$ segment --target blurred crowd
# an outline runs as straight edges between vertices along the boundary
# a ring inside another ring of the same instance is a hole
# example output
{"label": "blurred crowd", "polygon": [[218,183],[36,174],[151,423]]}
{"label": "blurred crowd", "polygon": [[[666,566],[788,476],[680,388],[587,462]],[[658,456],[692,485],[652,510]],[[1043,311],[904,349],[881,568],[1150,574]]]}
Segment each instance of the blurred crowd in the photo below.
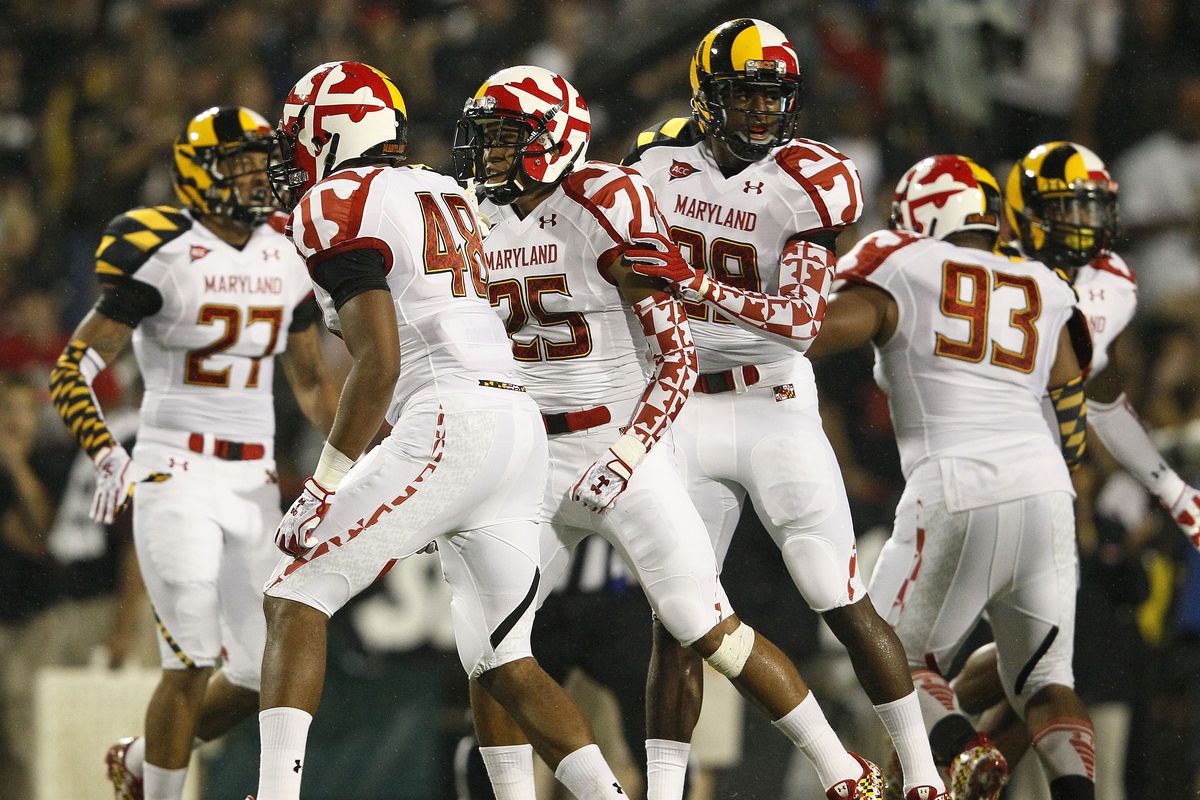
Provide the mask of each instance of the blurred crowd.
{"label": "blurred crowd", "polygon": [[[591,156],[617,161],[643,126],[688,112],[688,64],[695,42],[719,20],[747,14],[770,20],[788,33],[804,60],[805,135],[836,145],[856,161],[870,205],[856,229],[843,235],[841,247],[886,223],[891,186],[913,160],[937,152],[962,152],[993,168],[1002,183],[1012,162],[1037,142],[1066,138],[1086,144],[1108,162],[1120,184],[1121,235],[1116,246],[1137,273],[1142,305],[1121,352],[1131,401],[1189,483],[1200,478],[1200,243],[1200,6],[1188,0],[698,0],[683,4],[633,0],[429,0],[405,3],[358,0],[58,0],[8,0],[0,33],[0,432],[0,686],[6,699],[23,690],[15,654],[50,608],[61,622],[70,608],[83,645],[29,655],[74,664],[100,644],[115,664],[137,651],[127,532],[90,529],[69,478],[76,453],[48,402],[47,376],[70,331],[94,301],[93,254],[106,221],[134,205],[173,202],[168,156],[171,143],[190,116],[211,105],[244,104],[275,120],[286,87],[317,62],[346,58],[369,62],[394,78],[408,101],[411,160],[445,168],[461,104],[494,69],[516,63],[536,63],[567,75],[590,102],[595,126]],[[1139,796],[1184,797],[1200,765],[1200,558],[1135,482],[1117,471],[1098,445],[1080,480],[1079,538],[1084,574],[1076,673],[1088,702],[1118,705],[1128,732],[1127,778]],[[887,528],[902,484],[885,401],[871,380],[869,352],[818,365],[826,425],[838,448],[860,529]],[[97,387],[104,409],[135,408],[137,375],[128,367],[109,371]],[[281,436],[281,467],[294,474],[312,460]],[[285,396],[280,427],[300,428]],[[18,730],[28,719],[6,710],[4,726]]]}

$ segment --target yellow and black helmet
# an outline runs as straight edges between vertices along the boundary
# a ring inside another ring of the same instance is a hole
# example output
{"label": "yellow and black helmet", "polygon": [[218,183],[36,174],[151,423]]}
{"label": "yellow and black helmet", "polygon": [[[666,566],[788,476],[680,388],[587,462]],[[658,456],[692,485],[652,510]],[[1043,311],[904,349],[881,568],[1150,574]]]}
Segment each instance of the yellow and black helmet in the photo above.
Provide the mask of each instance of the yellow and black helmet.
{"label": "yellow and black helmet", "polygon": [[1024,254],[1055,267],[1066,268],[1083,266],[1110,247],[1117,230],[1117,186],[1104,163],[1094,152],[1079,144],[1058,141],[1039,145],[1031,150],[1013,166],[1005,187],[1005,209],[1009,222],[1020,241]]}
{"label": "yellow and black helmet", "polygon": [[173,146],[173,174],[175,190],[182,203],[198,216],[223,215],[244,223],[254,225],[261,223],[277,209],[266,176],[266,159],[262,163],[263,180],[261,190],[255,188],[248,197],[241,197],[234,180],[250,172],[259,172],[259,165],[236,164],[232,157],[245,153],[270,154],[273,132],[267,120],[256,112],[245,107],[223,106],[209,108],[190,120]]}
{"label": "yellow and black helmet", "polygon": [[[758,160],[770,150],[791,140],[802,104],[800,67],[797,52],[780,29],[761,20],[740,18],[722,24],[707,34],[700,42],[691,62],[690,75],[693,114],[703,134],[724,141],[736,156],[745,160]],[[734,109],[735,96],[744,93],[747,101],[756,92],[765,96],[771,105],[744,105]],[[730,126],[729,110],[746,110],[744,123],[738,126]]]}

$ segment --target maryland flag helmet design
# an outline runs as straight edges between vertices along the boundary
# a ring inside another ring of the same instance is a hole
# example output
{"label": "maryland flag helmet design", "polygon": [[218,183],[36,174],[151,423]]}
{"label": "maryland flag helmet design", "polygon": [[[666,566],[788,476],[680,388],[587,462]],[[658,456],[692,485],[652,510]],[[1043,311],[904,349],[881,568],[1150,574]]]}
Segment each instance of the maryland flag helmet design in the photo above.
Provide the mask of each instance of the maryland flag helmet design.
{"label": "maryland flag helmet design", "polygon": [[897,185],[893,201],[890,227],[942,239],[955,232],[968,231],[981,231],[994,236],[998,234],[1002,200],[998,183],[992,174],[971,159],[960,155],[947,154],[925,158],[907,171]]}
{"label": "maryland flag helmet design", "polygon": [[1062,141],[1039,145],[1028,152],[1011,170],[1005,188],[1006,214],[1020,241],[1024,253],[1056,268],[1083,266],[1109,248],[1117,230],[1117,186],[1104,163],[1095,153],[1079,144]]}
{"label": "maryland flag helmet design", "polygon": [[691,62],[692,112],[703,133],[725,142],[736,156],[749,161],[758,160],[772,148],[784,144],[792,138],[802,104],[800,67],[797,52],[780,29],[761,20],[742,18],[726,22],[714,29],[701,40]]}
{"label": "maryland flag helmet design", "polygon": [[[251,225],[258,225],[276,210],[268,183],[264,180],[243,197],[236,184],[236,179],[250,173],[260,172],[266,175],[266,158],[271,147],[272,131],[266,119],[256,112],[244,107],[227,106],[210,108],[191,118],[173,145],[173,177],[175,190],[182,203],[198,216],[223,215]],[[236,157],[248,153],[261,153],[264,157],[260,163]]]}

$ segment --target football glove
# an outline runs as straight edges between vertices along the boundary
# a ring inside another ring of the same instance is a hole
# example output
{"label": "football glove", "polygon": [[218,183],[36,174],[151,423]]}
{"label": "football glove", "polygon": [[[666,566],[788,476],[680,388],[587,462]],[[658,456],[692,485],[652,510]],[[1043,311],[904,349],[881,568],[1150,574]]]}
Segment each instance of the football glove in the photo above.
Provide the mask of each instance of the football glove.
{"label": "football glove", "polygon": [[598,513],[610,507],[625,489],[634,469],[646,453],[644,446],[635,438],[627,434],[622,437],[585,471],[571,490],[571,498]]}
{"label": "football glove", "polygon": [[275,542],[278,548],[287,555],[298,557],[308,552],[316,543],[313,533],[328,511],[335,492],[324,487],[310,476],[303,482],[303,490],[283,517],[275,532]]}
{"label": "football glove", "polygon": [[127,503],[133,492],[135,484],[143,482],[161,482],[170,478],[170,474],[153,472],[137,464],[120,444],[104,448],[96,453],[93,461],[96,472],[96,487],[89,515],[92,520],[105,525],[111,524]]}
{"label": "football glove", "polygon": [[683,299],[693,302],[701,302],[707,280],[703,272],[698,272],[686,261],[678,250],[664,251],[652,248],[632,248],[624,252],[624,257],[635,274],[664,279],[675,285],[680,291]]}
{"label": "football glove", "polygon": [[1168,505],[1164,500],[1163,504],[1168,510],[1175,522],[1196,548],[1200,550],[1200,491],[1190,486],[1185,484],[1179,496],[1173,504]]}

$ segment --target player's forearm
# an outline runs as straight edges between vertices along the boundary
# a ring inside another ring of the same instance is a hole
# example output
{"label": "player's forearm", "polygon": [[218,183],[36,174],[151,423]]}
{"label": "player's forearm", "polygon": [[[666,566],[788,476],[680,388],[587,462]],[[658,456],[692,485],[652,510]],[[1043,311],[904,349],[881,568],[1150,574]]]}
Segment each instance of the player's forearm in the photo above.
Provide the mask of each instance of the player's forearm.
{"label": "player's forearm", "polygon": [[59,415],[72,435],[88,455],[94,458],[106,448],[114,447],[115,441],[105,423],[97,400],[92,390],[91,384],[95,377],[107,365],[98,352],[81,339],[72,339],[60,355],[50,376],[51,398]]}
{"label": "player's forearm", "polygon": [[346,379],[327,440],[330,445],[352,460],[357,459],[368,446],[382,422],[392,398],[396,381],[399,375],[398,361],[388,364],[384,359],[369,356],[355,359]]}
{"label": "player's forearm", "polygon": [[1107,403],[1094,399],[1090,400],[1089,422],[1105,447],[1123,467],[1150,491],[1168,505],[1173,504],[1185,487],[1185,483],[1174,470],[1169,467],[1150,439],[1139,418],[1122,393],[1116,400]]}
{"label": "player's forearm", "polygon": [[696,381],[698,371],[697,358],[685,312],[680,302],[664,292],[658,292],[633,304],[632,308],[640,323],[653,357],[654,372],[640,399],[628,432],[642,444],[647,451],[658,441],[678,414]]}
{"label": "player's forearm", "polygon": [[805,351],[819,333],[825,316],[835,258],[830,250],[807,241],[793,241],[781,256],[779,294],[773,295],[736,288],[716,281],[704,279],[699,290],[706,303],[721,311],[736,324],[799,351]]}
{"label": "player's forearm", "polygon": [[1049,393],[1058,423],[1061,449],[1068,468],[1074,470],[1079,466],[1086,451],[1086,440],[1088,417],[1088,410],[1083,388],[1082,378],[1077,376],[1063,385],[1051,388]]}

